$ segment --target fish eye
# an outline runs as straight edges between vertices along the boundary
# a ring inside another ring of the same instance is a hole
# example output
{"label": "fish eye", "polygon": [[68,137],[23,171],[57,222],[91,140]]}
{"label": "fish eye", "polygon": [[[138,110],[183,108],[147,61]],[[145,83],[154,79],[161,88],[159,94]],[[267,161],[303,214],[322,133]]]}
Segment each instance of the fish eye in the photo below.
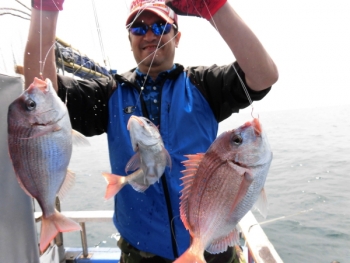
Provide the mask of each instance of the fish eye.
{"label": "fish eye", "polygon": [[26,108],[30,111],[34,110],[36,108],[36,104],[35,101],[34,101],[30,99],[26,101]]}
{"label": "fish eye", "polygon": [[239,135],[233,135],[232,138],[232,140],[235,145],[239,145],[243,142],[243,138]]}

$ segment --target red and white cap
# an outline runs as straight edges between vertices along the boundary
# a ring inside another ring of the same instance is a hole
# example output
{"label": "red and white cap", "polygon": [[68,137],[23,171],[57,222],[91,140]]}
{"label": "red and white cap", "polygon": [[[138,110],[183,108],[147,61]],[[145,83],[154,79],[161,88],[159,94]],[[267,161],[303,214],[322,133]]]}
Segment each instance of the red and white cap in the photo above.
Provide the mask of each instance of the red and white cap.
{"label": "red and white cap", "polygon": [[171,24],[175,23],[177,26],[178,19],[177,14],[165,4],[165,1],[159,0],[158,1],[154,0],[132,0],[130,8],[130,13],[128,17],[126,22],[126,26],[129,26],[132,22],[137,14],[141,14],[142,12],[146,10],[154,13],[165,20],[167,22]]}

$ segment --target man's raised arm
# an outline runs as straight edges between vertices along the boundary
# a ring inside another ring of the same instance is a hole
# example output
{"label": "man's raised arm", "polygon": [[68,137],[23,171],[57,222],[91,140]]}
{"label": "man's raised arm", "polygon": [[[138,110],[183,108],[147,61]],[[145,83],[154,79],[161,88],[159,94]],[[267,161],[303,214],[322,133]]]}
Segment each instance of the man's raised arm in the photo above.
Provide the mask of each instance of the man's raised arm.
{"label": "man's raised arm", "polygon": [[245,23],[226,0],[194,0],[190,1],[184,0],[166,0],[167,4],[177,13],[180,15],[186,15],[202,17],[208,20],[218,31],[230,48],[242,70],[244,70],[246,81],[250,88],[257,91],[265,89],[269,87],[277,81],[278,77],[278,71],[276,66],[271,58],[259,40],[249,27]]}
{"label": "man's raised arm", "polygon": [[35,4],[36,0],[32,1],[33,6],[29,31],[24,56],[24,69],[25,85],[27,86],[34,81],[34,77],[43,78],[43,79],[48,78],[50,79],[56,91],[57,91],[57,77],[55,59],[55,48],[56,28],[59,11],[62,10],[62,6],[63,1],[60,1],[61,5],[57,5],[57,1],[54,6],[50,6],[53,0],[42,0],[42,5]]}

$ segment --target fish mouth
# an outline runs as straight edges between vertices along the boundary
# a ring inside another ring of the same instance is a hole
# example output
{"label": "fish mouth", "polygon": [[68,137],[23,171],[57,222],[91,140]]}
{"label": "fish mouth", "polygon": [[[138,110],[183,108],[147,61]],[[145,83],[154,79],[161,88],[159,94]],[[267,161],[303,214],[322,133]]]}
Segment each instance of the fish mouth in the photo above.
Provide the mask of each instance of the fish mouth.
{"label": "fish mouth", "polygon": [[48,88],[49,86],[47,82],[36,77],[35,76],[33,83],[29,86],[28,91],[29,92],[36,87],[37,88],[41,91],[45,93],[48,92]]}
{"label": "fish mouth", "polygon": [[42,123],[34,122],[36,123],[31,123],[31,126],[46,126],[50,124],[48,123]]}
{"label": "fish mouth", "polygon": [[137,147],[139,147],[139,145],[146,147],[152,147],[156,145],[157,145],[158,142],[157,141],[154,143],[148,144],[144,144],[144,143],[140,141],[140,142],[137,143]]}
{"label": "fish mouth", "polygon": [[141,119],[134,115],[132,115],[129,119],[127,126],[127,130],[130,130],[130,128],[132,121],[136,121],[142,126],[144,126],[144,124]]}
{"label": "fish mouth", "polygon": [[230,162],[240,167],[247,168],[249,168],[249,166],[243,163],[233,159],[234,160],[227,160],[227,162]]}
{"label": "fish mouth", "polygon": [[253,126],[254,130],[256,136],[260,136],[262,133],[262,129],[259,119],[255,118],[250,122],[246,122],[243,126],[243,128],[247,128],[251,126]]}

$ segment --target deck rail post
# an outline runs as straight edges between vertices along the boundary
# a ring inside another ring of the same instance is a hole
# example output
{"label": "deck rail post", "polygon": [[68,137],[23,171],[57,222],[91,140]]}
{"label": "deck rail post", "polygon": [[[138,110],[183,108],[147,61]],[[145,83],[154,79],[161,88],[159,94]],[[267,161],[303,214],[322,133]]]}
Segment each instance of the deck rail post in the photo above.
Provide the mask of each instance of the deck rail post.
{"label": "deck rail post", "polygon": [[[56,236],[53,242],[54,245],[55,243],[58,247],[62,247],[63,245],[63,235],[60,231]],[[58,196],[56,196],[56,204],[55,202],[56,210],[60,212],[61,212],[60,200]]]}
{"label": "deck rail post", "polygon": [[81,222],[79,223],[81,227],[81,238],[83,253],[83,257],[86,258],[88,257],[88,251],[87,240],[86,233],[85,222]]}

